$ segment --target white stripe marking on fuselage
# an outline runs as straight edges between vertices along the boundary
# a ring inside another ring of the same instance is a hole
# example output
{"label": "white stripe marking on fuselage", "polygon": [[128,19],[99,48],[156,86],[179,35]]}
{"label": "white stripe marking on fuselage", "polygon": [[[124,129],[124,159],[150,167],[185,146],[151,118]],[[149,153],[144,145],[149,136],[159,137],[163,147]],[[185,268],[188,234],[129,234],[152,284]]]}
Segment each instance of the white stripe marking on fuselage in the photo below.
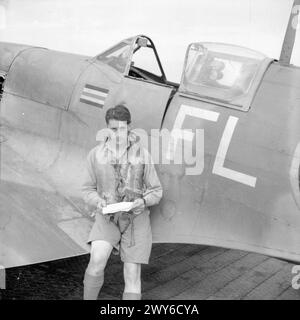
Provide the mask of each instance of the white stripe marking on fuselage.
{"label": "white stripe marking on fuselage", "polygon": [[83,94],[82,94],[80,98],[93,102],[103,105],[104,104],[104,100],[100,100],[89,96],[87,96]]}
{"label": "white stripe marking on fuselage", "polygon": [[96,95],[100,97],[102,97],[106,98],[108,94],[97,90],[90,89],[85,87],[83,90],[83,92],[84,92]]}

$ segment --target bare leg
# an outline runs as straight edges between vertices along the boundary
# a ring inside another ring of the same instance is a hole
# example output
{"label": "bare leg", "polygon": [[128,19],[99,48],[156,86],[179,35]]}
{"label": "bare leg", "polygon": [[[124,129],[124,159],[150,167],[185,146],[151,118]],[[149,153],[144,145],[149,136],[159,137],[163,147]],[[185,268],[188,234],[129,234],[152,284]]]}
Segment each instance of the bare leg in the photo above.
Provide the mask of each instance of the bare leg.
{"label": "bare leg", "polygon": [[96,300],[104,281],[104,270],[106,266],[109,257],[113,248],[111,244],[106,241],[98,240],[92,242],[91,252],[90,256],[90,260],[84,276],[84,300]]}

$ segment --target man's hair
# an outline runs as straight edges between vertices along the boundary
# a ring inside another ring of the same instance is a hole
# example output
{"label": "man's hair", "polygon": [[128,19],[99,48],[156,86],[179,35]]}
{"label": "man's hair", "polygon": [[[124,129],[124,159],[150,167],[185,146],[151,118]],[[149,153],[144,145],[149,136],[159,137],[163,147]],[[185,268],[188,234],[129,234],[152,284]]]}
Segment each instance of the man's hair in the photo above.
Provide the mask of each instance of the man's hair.
{"label": "man's hair", "polygon": [[110,108],[106,111],[105,119],[107,124],[108,124],[110,119],[121,121],[127,121],[127,125],[131,123],[131,115],[128,109],[125,105],[121,104],[119,104],[114,107]]}

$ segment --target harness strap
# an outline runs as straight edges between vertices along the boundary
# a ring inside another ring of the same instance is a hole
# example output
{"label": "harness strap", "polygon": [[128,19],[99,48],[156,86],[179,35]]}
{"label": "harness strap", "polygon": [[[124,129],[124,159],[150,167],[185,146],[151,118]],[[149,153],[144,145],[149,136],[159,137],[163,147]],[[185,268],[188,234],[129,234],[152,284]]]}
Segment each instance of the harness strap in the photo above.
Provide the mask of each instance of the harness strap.
{"label": "harness strap", "polygon": [[[115,213],[110,219],[118,226],[121,233],[122,234],[124,234],[130,226],[131,228],[130,233],[131,231],[131,236],[129,248],[135,245],[134,228],[134,220],[135,216],[133,213],[121,212],[117,212],[119,213]],[[124,215],[126,215],[128,219],[128,222],[123,230],[121,232],[120,224],[120,222],[119,224],[120,218]]]}

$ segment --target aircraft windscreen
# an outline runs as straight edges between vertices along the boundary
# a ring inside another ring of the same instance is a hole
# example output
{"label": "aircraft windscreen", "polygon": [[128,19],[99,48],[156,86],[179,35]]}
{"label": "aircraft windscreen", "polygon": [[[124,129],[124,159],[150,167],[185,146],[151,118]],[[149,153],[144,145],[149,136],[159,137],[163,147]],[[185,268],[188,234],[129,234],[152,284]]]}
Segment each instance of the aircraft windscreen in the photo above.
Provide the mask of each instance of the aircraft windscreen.
{"label": "aircraft windscreen", "polygon": [[231,45],[211,43],[195,43],[190,45],[187,55],[185,65],[181,86],[181,91],[194,94],[226,103],[231,103],[240,107],[244,107],[240,98],[248,95],[252,86],[256,79],[259,72],[264,64],[265,60],[270,60],[260,53],[244,48]]}
{"label": "aircraft windscreen", "polygon": [[123,41],[99,55],[97,56],[97,60],[98,60],[105,63],[109,65],[119,72],[124,73],[129,60],[130,51],[131,47],[131,42],[129,41]]}

